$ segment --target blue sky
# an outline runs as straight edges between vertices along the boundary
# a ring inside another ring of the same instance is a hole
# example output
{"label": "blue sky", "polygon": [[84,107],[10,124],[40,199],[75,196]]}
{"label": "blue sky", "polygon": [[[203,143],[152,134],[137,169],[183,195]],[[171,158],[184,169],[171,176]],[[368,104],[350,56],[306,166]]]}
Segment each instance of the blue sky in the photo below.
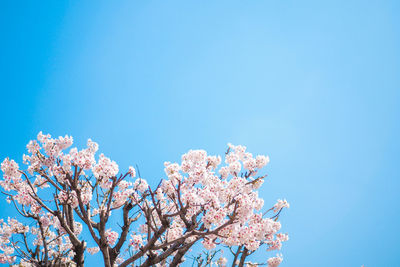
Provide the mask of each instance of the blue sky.
{"label": "blue sky", "polygon": [[[78,146],[83,146],[89,137],[99,143],[101,151],[119,163],[122,168],[138,163],[143,177],[155,184],[163,175],[163,161],[179,161],[181,154],[192,148],[203,148],[213,154],[223,153],[228,142],[246,145],[253,154],[268,154],[272,160],[267,170],[269,177],[261,192],[267,204],[272,205],[277,198],[286,198],[292,205],[281,218],[284,231],[290,233],[290,240],[283,247],[284,261],[281,266],[400,266],[399,164],[400,36],[399,1],[188,1],[0,1],[1,58],[0,73],[2,128],[0,135],[0,158],[10,157],[21,161],[27,142],[41,130],[55,136],[69,134],[73,136]],[[1,201],[1,218],[9,215],[8,205]],[[259,260],[272,254],[257,255]],[[97,260],[91,257],[88,262],[93,265]]]}

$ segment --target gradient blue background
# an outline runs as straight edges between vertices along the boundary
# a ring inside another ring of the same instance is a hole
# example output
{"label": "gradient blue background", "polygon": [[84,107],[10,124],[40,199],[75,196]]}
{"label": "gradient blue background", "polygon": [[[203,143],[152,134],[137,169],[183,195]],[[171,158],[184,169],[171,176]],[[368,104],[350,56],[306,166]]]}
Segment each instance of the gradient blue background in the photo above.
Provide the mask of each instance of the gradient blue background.
{"label": "gradient blue background", "polygon": [[[0,1],[0,65],[1,111],[0,159],[10,156],[20,161],[26,145],[41,130],[55,136],[70,134],[81,148],[89,137],[100,143],[100,151],[118,162],[122,169],[132,164],[138,164],[143,177],[155,184],[163,175],[163,161],[178,161],[181,154],[192,148],[203,148],[213,154],[224,152],[228,142],[246,145],[251,152],[270,155],[272,161],[267,169],[269,179],[261,191],[267,205],[272,205],[277,198],[287,198],[291,205],[281,218],[284,232],[290,233],[290,241],[284,244],[282,266],[395,266],[400,266],[399,148],[400,52],[400,1],[390,1],[110,1]],[[1,218],[13,214],[6,202],[1,200]],[[90,267],[101,261],[92,256],[88,261]]]}

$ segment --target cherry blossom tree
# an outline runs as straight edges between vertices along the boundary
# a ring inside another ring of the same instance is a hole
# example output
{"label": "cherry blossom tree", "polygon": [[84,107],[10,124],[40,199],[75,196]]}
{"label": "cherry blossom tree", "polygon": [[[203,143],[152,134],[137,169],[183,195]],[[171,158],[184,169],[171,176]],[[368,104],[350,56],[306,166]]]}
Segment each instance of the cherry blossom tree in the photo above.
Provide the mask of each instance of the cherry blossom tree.
{"label": "cherry blossom tree", "polygon": [[[96,160],[97,144],[89,139],[85,149],[70,148],[74,139],[69,136],[53,138],[40,132],[35,140],[30,141],[27,147],[28,154],[23,156],[24,170],[13,160],[6,158],[2,163],[3,179],[0,183],[4,195],[19,217],[0,220],[0,263],[8,263],[17,266],[83,266],[87,254],[101,253],[105,266],[177,266],[190,260],[194,266],[228,266],[228,261],[224,254],[232,252],[230,266],[250,266],[267,265],[271,267],[278,266],[282,260],[281,256],[272,257],[261,263],[251,263],[248,257],[263,247],[267,251],[280,249],[283,241],[289,240],[287,234],[279,233],[281,226],[278,219],[282,209],[290,205],[284,200],[280,200],[269,209],[263,209],[264,201],[258,194],[257,190],[263,183],[266,175],[260,175],[260,170],[268,164],[270,158],[260,155],[255,157],[242,146],[228,145],[223,164],[220,156],[210,156],[203,150],[191,150],[182,156],[181,164],[165,162],[165,178],[152,188],[145,179],[136,176],[136,169],[130,166],[127,171],[120,173],[118,164],[101,153]],[[204,249],[205,253],[193,253]]]}

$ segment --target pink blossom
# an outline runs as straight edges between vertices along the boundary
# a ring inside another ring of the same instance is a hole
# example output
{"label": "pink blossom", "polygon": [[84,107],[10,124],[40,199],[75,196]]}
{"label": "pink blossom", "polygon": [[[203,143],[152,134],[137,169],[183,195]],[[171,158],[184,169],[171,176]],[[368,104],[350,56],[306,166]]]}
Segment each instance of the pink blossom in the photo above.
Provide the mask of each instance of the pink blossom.
{"label": "pink blossom", "polygon": [[286,200],[282,200],[280,198],[274,206],[274,211],[276,212],[286,207],[287,208],[289,208],[290,205],[289,204]]}
{"label": "pink blossom", "polygon": [[93,247],[87,248],[88,253],[92,255],[93,255],[99,252],[100,251],[99,247],[95,246],[97,247]]}
{"label": "pink blossom", "polygon": [[92,170],[94,175],[97,179],[104,178],[110,178],[116,176],[118,172],[118,166],[115,162],[104,156],[104,154],[100,154],[99,160],[97,165],[94,166]]}
{"label": "pink blossom", "polygon": [[148,189],[148,185],[146,180],[141,178],[139,178],[135,181],[134,186],[134,188],[141,192],[142,193]]}
{"label": "pink blossom", "polygon": [[226,265],[228,261],[225,257],[220,257],[217,262],[217,265],[220,267],[226,267]]}
{"label": "pink blossom", "polygon": [[135,250],[138,250],[141,245],[142,245],[143,241],[142,236],[140,235],[131,235],[130,244]]}
{"label": "pink blossom", "polygon": [[217,245],[213,242],[214,241],[208,238],[204,238],[202,242],[200,243],[202,243],[204,248],[208,250],[214,249],[216,246]]}
{"label": "pink blossom", "polygon": [[268,164],[270,160],[268,156],[261,155],[257,155],[259,156],[256,156],[256,164],[258,169],[260,169],[264,167]]}
{"label": "pink blossom", "polygon": [[105,231],[105,235],[107,240],[107,243],[110,245],[114,245],[116,242],[119,236],[120,235],[116,232],[109,229]]}
{"label": "pink blossom", "polygon": [[130,176],[134,178],[136,175],[136,170],[131,166],[130,165],[129,170],[128,172]]}
{"label": "pink blossom", "polygon": [[275,257],[269,258],[267,262],[268,263],[268,267],[275,267],[279,266],[282,261],[282,258],[278,255]]}

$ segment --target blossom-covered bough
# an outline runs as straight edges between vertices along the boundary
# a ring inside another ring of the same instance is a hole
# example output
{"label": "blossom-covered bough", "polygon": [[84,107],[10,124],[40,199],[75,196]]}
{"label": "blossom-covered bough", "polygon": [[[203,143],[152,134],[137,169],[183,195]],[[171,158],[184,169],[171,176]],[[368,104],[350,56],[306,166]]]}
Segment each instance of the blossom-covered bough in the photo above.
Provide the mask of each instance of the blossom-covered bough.
{"label": "blossom-covered bough", "polygon": [[[257,189],[262,185],[265,177],[258,174],[261,169],[269,163],[269,157],[259,155],[255,157],[242,146],[230,145],[225,155],[225,164],[221,164],[221,157],[208,155],[204,150],[192,150],[182,156],[181,164],[165,162],[166,177],[155,188],[151,188],[144,178],[136,178],[136,170],[131,166],[125,173],[119,174],[119,166],[101,153],[96,161],[95,154],[99,146],[89,139],[85,150],[69,149],[74,141],[70,136],[55,138],[39,133],[37,139],[27,144],[28,154],[22,157],[27,167],[26,171],[21,170],[16,162],[7,158],[0,165],[5,177],[0,183],[8,201],[22,217],[18,220],[11,218],[0,221],[0,263],[18,264],[22,266],[84,266],[85,254],[101,253],[106,267],[117,266],[176,266],[192,259],[194,266],[216,265],[227,266],[229,261],[223,255],[232,251],[230,266],[257,266],[263,264],[273,267],[279,265],[282,260],[280,256],[270,258],[263,263],[252,263],[247,259],[263,245],[267,250],[280,250],[282,242],[288,239],[287,235],[279,232],[281,224],[277,221],[282,209],[290,205],[284,200],[279,200],[272,208],[263,211],[264,200],[258,196]],[[201,250],[201,245],[207,252],[202,255],[194,255],[194,250]]]}

